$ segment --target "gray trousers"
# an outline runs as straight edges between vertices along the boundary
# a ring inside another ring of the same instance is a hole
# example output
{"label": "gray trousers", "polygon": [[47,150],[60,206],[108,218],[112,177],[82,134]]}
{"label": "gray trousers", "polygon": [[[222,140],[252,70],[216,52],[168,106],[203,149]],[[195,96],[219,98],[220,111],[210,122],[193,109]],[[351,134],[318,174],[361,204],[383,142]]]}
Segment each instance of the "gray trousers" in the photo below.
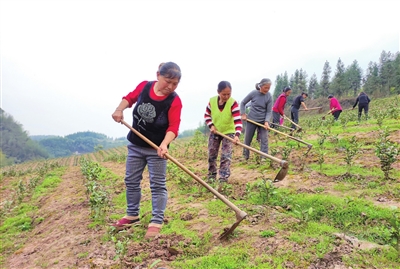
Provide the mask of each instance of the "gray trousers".
{"label": "gray trousers", "polygon": [[280,124],[280,118],[281,116],[278,112],[272,111],[273,121],[274,124],[271,125],[271,128],[274,128],[278,129],[278,128]]}
{"label": "gray trousers", "polygon": [[125,178],[127,207],[127,216],[139,216],[140,203],[141,197],[141,182],[143,177],[142,175],[146,165],[147,165],[150,176],[150,186],[152,197],[152,217],[150,221],[152,223],[162,224],[164,219],[164,214],[167,202],[166,175],[166,170],[167,160],[162,158],[157,155],[157,151],[152,148],[141,147],[130,143],[128,145],[128,154],[126,164],[126,173]]}
{"label": "gray trousers", "polygon": [[[260,135],[261,142],[260,149],[264,153],[268,154],[268,132],[265,128],[261,127],[258,126],[249,122],[247,122],[245,135],[245,139],[244,143],[249,146],[250,146],[256,130],[257,128]],[[243,151],[243,155],[245,159],[249,159],[249,150],[244,148]],[[263,125],[265,124],[263,123],[259,123]]]}

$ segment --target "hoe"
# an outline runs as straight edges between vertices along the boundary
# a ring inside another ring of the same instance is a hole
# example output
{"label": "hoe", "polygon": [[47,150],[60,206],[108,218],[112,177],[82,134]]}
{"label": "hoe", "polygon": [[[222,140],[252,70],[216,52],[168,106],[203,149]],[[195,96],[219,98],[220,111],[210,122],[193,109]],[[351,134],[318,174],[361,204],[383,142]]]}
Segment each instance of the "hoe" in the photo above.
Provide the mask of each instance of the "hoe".
{"label": "hoe", "polygon": [[[241,146],[247,149],[257,153],[274,161],[279,163],[281,167],[281,168],[275,177],[274,182],[280,181],[284,179],[287,174],[288,170],[288,162],[284,160],[279,159],[275,157],[253,148],[242,143],[238,142],[237,145]],[[215,131],[215,133],[233,142],[234,142],[234,139],[221,133],[217,131]]]}
{"label": "hoe", "polygon": [[[236,212],[236,222],[228,229],[226,228],[222,234],[218,237],[220,240],[227,239],[229,236],[247,215],[247,213],[241,210],[235,205],[227,199],[221,194],[210,186],[204,181],[199,177],[189,170],[182,164],[174,158],[168,154],[165,154],[166,158],[170,160],[206,188],[229,207]],[[127,127],[138,136],[152,147],[155,149],[158,149],[158,146],[144,136],[128,124],[123,120],[120,122]]]}
{"label": "hoe", "polygon": [[[269,130],[285,136],[296,141],[307,145],[308,147],[308,151],[304,154],[307,155],[311,149],[313,145],[295,137],[289,135],[274,129],[270,128],[267,129]],[[265,127],[265,126],[261,124],[256,122],[249,119],[247,119],[247,121],[258,126],[266,128]]]}
{"label": "hoe", "polygon": [[297,127],[299,132],[302,131],[302,127],[294,122],[289,118],[285,115],[284,114],[284,118],[291,122],[291,123]]}

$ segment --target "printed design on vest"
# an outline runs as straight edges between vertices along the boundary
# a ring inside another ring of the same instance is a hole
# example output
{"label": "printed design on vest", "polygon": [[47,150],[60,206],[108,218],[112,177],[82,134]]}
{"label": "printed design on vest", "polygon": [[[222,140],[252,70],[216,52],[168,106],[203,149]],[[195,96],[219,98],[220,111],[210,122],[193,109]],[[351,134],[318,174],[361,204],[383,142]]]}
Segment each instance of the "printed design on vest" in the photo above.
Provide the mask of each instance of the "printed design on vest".
{"label": "printed design on vest", "polygon": [[137,113],[138,113],[140,117],[139,119],[137,115],[135,115],[135,117],[138,121],[137,125],[140,126],[140,124],[143,120],[143,124],[146,125],[146,122],[151,123],[153,123],[156,116],[156,110],[153,104],[149,103],[143,103],[138,106]]}

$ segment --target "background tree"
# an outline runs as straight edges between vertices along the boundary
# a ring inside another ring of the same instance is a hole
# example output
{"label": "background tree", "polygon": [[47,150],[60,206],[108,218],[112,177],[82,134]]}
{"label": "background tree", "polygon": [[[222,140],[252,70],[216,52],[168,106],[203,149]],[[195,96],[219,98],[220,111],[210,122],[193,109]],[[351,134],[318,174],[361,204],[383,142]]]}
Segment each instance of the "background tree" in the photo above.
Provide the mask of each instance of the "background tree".
{"label": "background tree", "polygon": [[298,94],[301,94],[303,92],[307,92],[307,72],[302,69],[301,68],[299,72],[298,87]]}
{"label": "background tree", "polygon": [[350,95],[351,94],[356,97],[361,87],[362,75],[363,72],[358,63],[355,59],[352,64],[348,66],[345,72],[345,79],[348,83],[348,85],[352,91],[348,94]]}
{"label": "background tree", "polygon": [[316,92],[319,86],[316,74],[314,73],[310,78],[308,89],[308,93],[310,98],[313,99],[315,98]]}
{"label": "background tree", "polygon": [[283,75],[281,74],[277,76],[275,83],[275,85],[273,97],[275,99],[281,94],[283,89],[288,86],[289,86],[289,82],[287,72],[286,70]]}
{"label": "background tree", "polygon": [[377,63],[371,61],[370,63],[369,61],[368,67],[366,71],[366,75],[364,79],[364,85],[363,87],[364,91],[368,94],[372,94],[375,90],[375,92],[379,90],[381,85],[380,80],[379,73],[379,69]]}
{"label": "background tree", "polygon": [[334,94],[339,97],[343,95],[349,87],[345,79],[345,68],[344,64],[339,57],[336,67],[335,74],[332,80],[331,91]]}
{"label": "background tree", "polygon": [[327,96],[329,92],[331,68],[328,61],[326,61],[324,65],[320,83],[321,89],[320,87],[321,91],[319,92],[318,93],[318,97],[325,96]]}
{"label": "background tree", "polygon": [[5,160],[8,162],[20,163],[26,161],[35,159],[48,158],[49,156],[45,149],[40,146],[37,142],[30,139],[27,132],[23,128],[21,124],[15,121],[13,117],[5,112],[4,110],[0,109],[0,138],[1,151],[5,156]]}

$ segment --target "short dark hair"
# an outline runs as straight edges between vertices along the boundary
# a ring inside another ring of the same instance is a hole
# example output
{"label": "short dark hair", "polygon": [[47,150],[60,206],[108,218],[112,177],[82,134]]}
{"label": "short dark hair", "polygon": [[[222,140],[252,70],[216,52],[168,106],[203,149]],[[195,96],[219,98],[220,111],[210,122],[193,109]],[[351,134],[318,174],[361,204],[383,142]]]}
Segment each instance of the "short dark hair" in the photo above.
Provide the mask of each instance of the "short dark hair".
{"label": "short dark hair", "polygon": [[223,90],[228,87],[231,89],[232,89],[230,82],[226,81],[221,81],[220,83],[219,81],[217,92],[218,90],[218,94],[219,93]]}
{"label": "short dark hair", "polygon": [[329,96],[328,94],[328,99],[335,97],[331,94]]}
{"label": "short dark hair", "polygon": [[293,90],[289,87],[285,87],[283,90],[284,93],[289,92],[287,91]]}
{"label": "short dark hair", "polygon": [[171,79],[178,78],[179,81],[181,78],[181,72],[180,68],[176,63],[172,62],[166,62],[159,67],[159,74],[164,77],[167,78]]}
{"label": "short dark hair", "polygon": [[308,93],[304,92],[302,92],[302,95],[306,95],[304,96],[308,97]]}

